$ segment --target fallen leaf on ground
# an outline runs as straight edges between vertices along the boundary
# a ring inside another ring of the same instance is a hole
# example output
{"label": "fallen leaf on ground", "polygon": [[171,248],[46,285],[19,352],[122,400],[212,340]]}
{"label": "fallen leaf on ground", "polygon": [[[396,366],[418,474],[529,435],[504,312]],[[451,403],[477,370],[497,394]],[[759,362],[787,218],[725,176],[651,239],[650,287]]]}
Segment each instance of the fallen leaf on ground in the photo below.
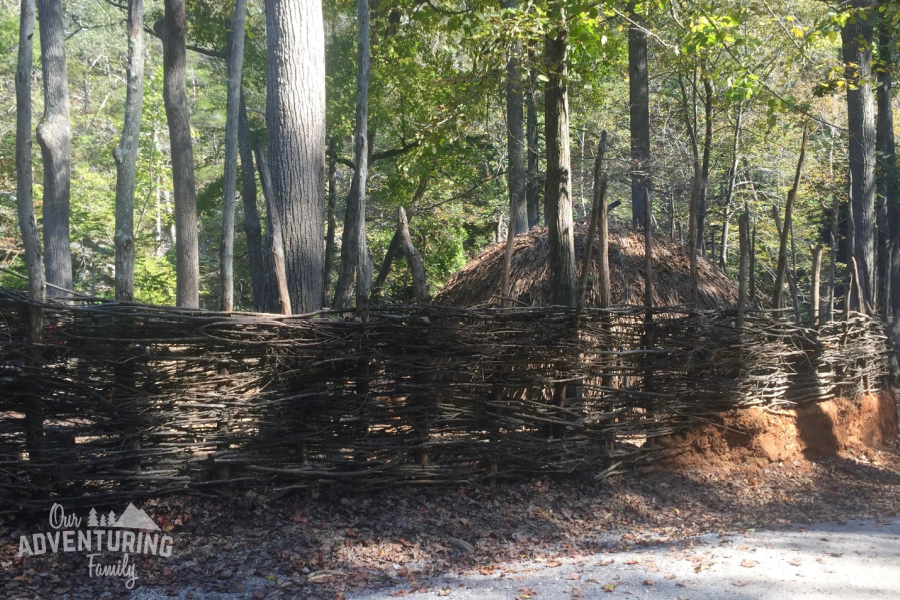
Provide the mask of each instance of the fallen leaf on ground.
{"label": "fallen leaf on ground", "polygon": [[737,581],[732,582],[732,585],[738,587],[744,587],[750,584],[746,581],[741,581],[739,580]]}
{"label": "fallen leaf on ground", "polygon": [[745,559],[741,561],[740,565],[743,567],[747,568],[751,568],[756,566],[759,564],[758,561],[747,559]]}

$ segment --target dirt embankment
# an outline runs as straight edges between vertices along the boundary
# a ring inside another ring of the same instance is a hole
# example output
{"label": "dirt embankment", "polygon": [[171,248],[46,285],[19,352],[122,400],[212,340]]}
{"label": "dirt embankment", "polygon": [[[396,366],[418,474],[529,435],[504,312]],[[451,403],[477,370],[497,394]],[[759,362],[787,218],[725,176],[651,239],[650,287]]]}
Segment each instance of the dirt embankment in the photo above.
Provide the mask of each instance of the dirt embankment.
{"label": "dirt embankment", "polygon": [[772,412],[756,408],[731,411],[708,421],[700,421],[684,434],[662,438],[656,442],[664,448],[664,457],[659,466],[669,469],[748,468],[761,471],[771,462],[797,461],[802,463],[809,459],[851,455],[874,460],[876,451],[896,438],[898,425],[897,398],[893,392],[882,392],[854,401],[841,398],[792,410]]}

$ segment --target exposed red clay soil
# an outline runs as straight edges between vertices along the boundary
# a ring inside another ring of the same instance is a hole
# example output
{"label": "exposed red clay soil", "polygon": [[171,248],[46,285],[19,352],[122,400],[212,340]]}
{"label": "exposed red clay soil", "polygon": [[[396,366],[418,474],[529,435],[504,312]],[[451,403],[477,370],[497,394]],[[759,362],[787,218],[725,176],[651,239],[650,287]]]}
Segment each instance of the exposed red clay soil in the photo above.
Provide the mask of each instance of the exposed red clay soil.
{"label": "exposed red clay soil", "polygon": [[896,439],[898,423],[896,394],[886,391],[853,401],[842,398],[790,410],[768,411],[757,408],[730,411],[707,421],[699,421],[684,434],[662,438],[656,442],[665,448],[666,458],[660,461],[658,468],[682,470],[713,470],[735,468],[761,472],[771,463],[790,462],[806,463],[810,459],[833,457],[845,458],[849,454],[874,459],[875,453]]}

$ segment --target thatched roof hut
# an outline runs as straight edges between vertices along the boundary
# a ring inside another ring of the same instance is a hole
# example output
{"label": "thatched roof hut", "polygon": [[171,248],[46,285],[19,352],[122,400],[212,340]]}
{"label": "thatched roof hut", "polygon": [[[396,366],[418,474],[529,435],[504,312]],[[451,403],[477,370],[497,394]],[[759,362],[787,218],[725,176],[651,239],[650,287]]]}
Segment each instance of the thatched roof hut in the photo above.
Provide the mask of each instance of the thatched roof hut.
{"label": "thatched roof hut", "polygon": [[[499,295],[504,263],[505,241],[489,246],[448,280],[444,288],[434,299],[436,304],[468,307],[478,305],[501,305]],[[511,269],[512,295],[518,302],[533,306],[549,305],[548,232],[545,226],[516,236]],[[643,305],[644,234],[611,222],[609,226],[609,251],[611,298],[613,304]],[[670,306],[688,303],[690,288],[690,262],[688,250],[666,236],[653,235],[653,271],[654,283],[653,298],[655,306]],[[710,309],[725,306],[737,306],[738,286],[726,274],[701,257],[698,262],[700,284],[699,309]],[[576,269],[580,275],[586,244],[587,222],[575,223]],[[585,303],[593,307],[600,300],[596,288],[592,289],[589,282]],[[595,237],[592,255],[592,270],[598,274],[599,245]]]}

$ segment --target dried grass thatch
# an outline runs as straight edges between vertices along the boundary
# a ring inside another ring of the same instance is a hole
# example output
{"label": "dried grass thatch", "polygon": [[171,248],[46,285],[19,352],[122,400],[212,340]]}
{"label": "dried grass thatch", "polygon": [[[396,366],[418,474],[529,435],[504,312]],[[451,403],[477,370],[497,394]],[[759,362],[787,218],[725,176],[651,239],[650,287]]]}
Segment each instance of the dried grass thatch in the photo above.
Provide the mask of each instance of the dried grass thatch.
{"label": "dried grass thatch", "polygon": [[[505,241],[489,246],[452,277],[433,301],[437,304],[463,307],[500,305],[500,288],[504,263]],[[547,227],[541,227],[516,236],[510,278],[512,285],[512,297],[520,303],[532,306],[547,306],[550,298],[548,259],[549,251]],[[622,225],[609,223],[609,251],[611,298],[613,304],[643,305],[643,279],[644,247],[643,234]],[[653,235],[654,306],[674,306],[688,302],[690,287],[690,259],[686,248],[663,235]],[[738,291],[736,283],[701,256],[698,260],[700,284],[699,309],[709,309],[736,306]],[[575,223],[575,249],[577,271],[579,275],[586,246],[587,223],[583,221]],[[597,306],[599,291],[589,281],[585,306]],[[599,273],[599,244],[595,238],[592,266],[594,274]]]}

